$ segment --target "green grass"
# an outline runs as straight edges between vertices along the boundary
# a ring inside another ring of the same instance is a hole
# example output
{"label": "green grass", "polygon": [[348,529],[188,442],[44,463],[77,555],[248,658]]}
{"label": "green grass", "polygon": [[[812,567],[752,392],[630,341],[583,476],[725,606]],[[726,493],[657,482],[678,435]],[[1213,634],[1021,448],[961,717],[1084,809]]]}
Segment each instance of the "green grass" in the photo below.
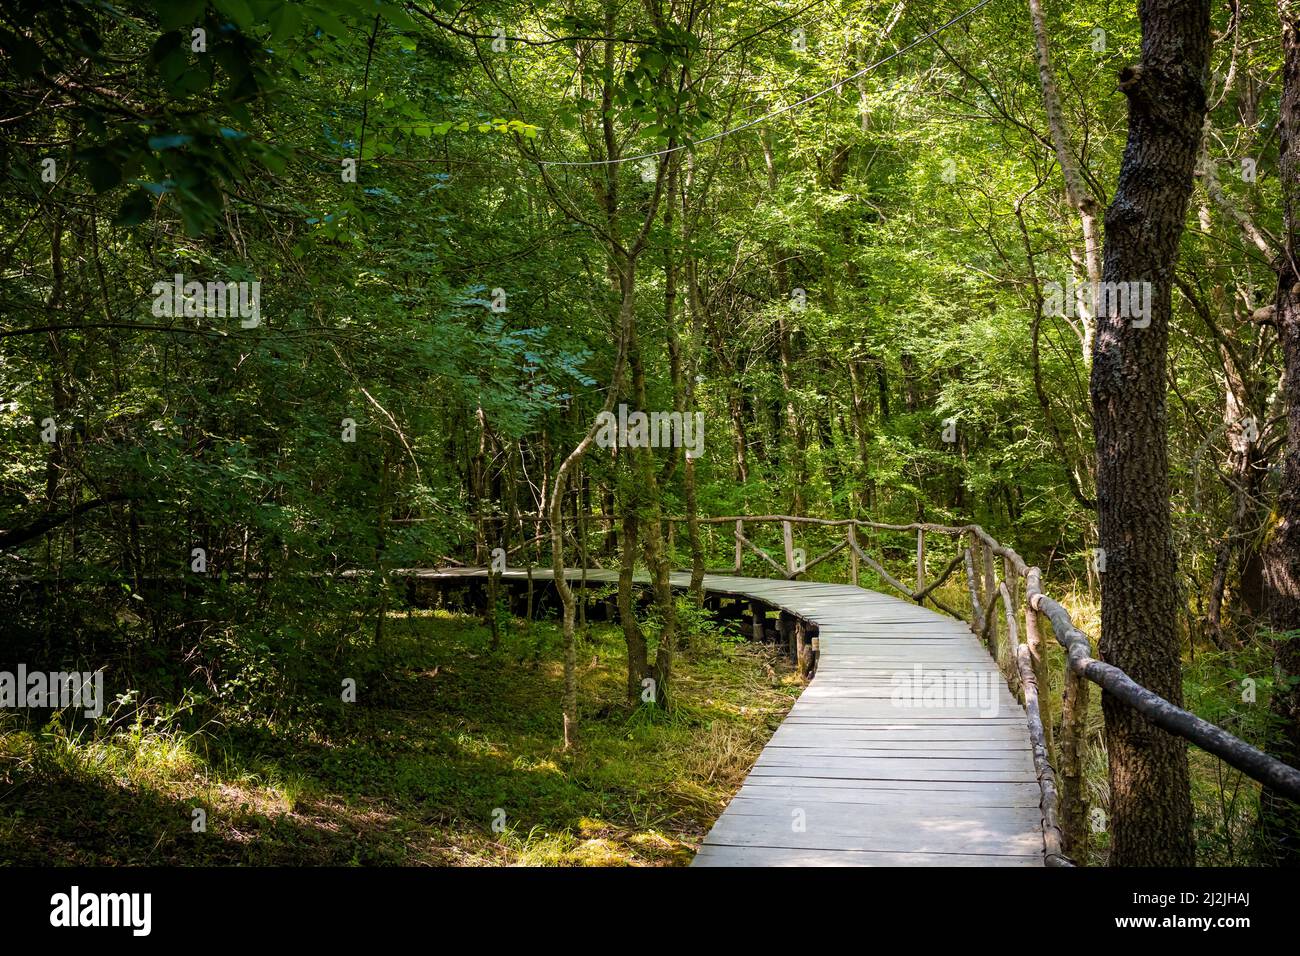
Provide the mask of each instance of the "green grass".
{"label": "green grass", "polygon": [[[510,623],[496,652],[476,618],[417,612],[389,618],[385,679],[362,681],[356,704],[326,703],[311,720],[211,722],[196,730],[183,730],[185,709],[139,708],[128,726],[106,721],[81,732],[0,724],[0,861],[25,864],[228,864],[685,865],[799,692],[787,666],[763,648],[727,640],[715,630],[696,635],[677,667],[672,709],[629,708],[624,702],[625,662],[621,634],[613,625],[595,625],[579,646],[581,745],[572,756],[560,751],[560,640],[554,625]],[[193,809],[206,810],[206,832],[192,832]]]}

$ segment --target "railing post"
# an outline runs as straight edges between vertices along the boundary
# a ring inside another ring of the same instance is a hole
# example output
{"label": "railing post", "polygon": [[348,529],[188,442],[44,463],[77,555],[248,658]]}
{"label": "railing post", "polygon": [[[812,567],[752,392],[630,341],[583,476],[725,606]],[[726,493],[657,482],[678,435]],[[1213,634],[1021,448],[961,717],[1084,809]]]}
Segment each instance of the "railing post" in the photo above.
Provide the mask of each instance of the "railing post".
{"label": "railing post", "polygon": [[1087,859],[1085,852],[1089,839],[1089,812],[1084,776],[1089,688],[1087,678],[1070,668],[1067,654],[1063,691],[1060,754],[1062,792],[1062,812],[1061,817],[1064,853],[1077,860]]}
{"label": "railing post", "polygon": [[783,521],[783,537],[786,571],[788,577],[793,577],[795,570],[794,553],[791,522],[787,521]]}
{"label": "railing post", "polygon": [[970,625],[972,632],[978,636],[983,631],[983,618],[978,591],[977,580],[975,568],[977,559],[974,553],[975,544],[972,540],[972,544],[965,549],[964,564],[971,607],[971,618]]}
{"label": "railing post", "polygon": [[1010,559],[1004,556],[1002,561],[1003,571],[1003,583],[1007,590],[1008,604],[1006,611],[1006,621],[1008,633],[1009,665],[1010,672],[1017,675],[1017,682],[1019,682],[1017,659],[1019,641],[1017,615],[1017,610],[1019,599],[1019,577]]}
{"label": "railing post", "polygon": [[1050,762],[1052,759],[1052,736],[1050,706],[1050,690],[1048,670],[1040,632],[1038,613],[1027,600],[1024,613],[1026,641],[1039,694],[1039,707],[1044,730],[1045,744]]}
{"label": "railing post", "polygon": [[859,586],[859,561],[857,553],[856,528],[852,523],[847,526],[847,535],[850,565],[850,571],[851,583],[855,586]]}
{"label": "railing post", "polygon": [[[1008,635],[1007,645],[1009,654],[1007,665],[1003,670],[1011,690],[1020,696],[1022,705],[1024,702],[1024,693],[1023,680],[1019,673],[1018,655],[1019,639],[1015,611],[1015,593],[1005,580],[999,584],[999,593],[1003,604]],[[1001,660],[996,659],[1000,665]]]}
{"label": "railing post", "polygon": [[1050,866],[1059,865],[1073,865],[1074,861],[1063,850],[1063,836],[1059,822],[1056,777],[1046,742],[1045,724],[1041,713],[1039,690],[1028,648],[1017,643],[1015,647],[1015,661],[1024,692],[1024,700],[1036,773],[1040,786],[1040,806],[1046,864]]}
{"label": "railing post", "polygon": [[982,567],[983,567],[982,544],[977,534],[971,531],[969,547],[966,552],[966,560],[965,564],[972,608],[972,631],[982,639],[985,626],[986,611],[984,607]]}
{"label": "railing post", "polygon": [[918,529],[917,534],[916,557],[916,586],[915,591],[919,593],[924,590],[926,582],[925,563],[925,541],[923,529]]}
{"label": "railing post", "polygon": [[992,656],[996,662],[999,658],[998,617],[994,606],[998,598],[995,565],[995,556],[992,548],[986,545],[982,548],[983,558],[983,586],[985,597],[984,601],[986,618],[984,623],[987,631],[987,645]]}
{"label": "railing post", "polygon": [[744,525],[743,520],[737,519],[735,523],[735,551],[734,572],[737,576],[742,572],[743,550],[742,540],[744,532]]}

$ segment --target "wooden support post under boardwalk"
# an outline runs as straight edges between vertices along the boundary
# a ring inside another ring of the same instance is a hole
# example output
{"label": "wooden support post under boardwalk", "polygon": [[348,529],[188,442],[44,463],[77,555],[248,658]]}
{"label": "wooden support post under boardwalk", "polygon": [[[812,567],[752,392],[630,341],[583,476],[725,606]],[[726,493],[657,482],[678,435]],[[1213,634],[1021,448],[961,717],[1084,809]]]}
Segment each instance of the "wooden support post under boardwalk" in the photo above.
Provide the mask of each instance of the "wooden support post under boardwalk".
{"label": "wooden support post under boardwalk", "polygon": [[765,638],[764,626],[766,617],[765,605],[762,602],[750,600],[751,620],[751,631],[752,639],[756,642],[763,642]]}
{"label": "wooden support post under boardwalk", "polygon": [[820,650],[819,635],[819,626],[815,623],[799,618],[796,622],[797,643],[799,655],[799,663],[798,670],[801,677],[806,680],[811,678],[815,671]]}
{"label": "wooden support post under boardwalk", "polygon": [[533,567],[531,561],[527,566],[527,593],[526,618],[530,623],[533,619],[534,613],[534,594]]}
{"label": "wooden support post under boardwalk", "polygon": [[794,616],[786,611],[782,610],[779,615],[778,626],[782,644],[792,662],[797,662],[797,655],[796,640],[794,632]]}
{"label": "wooden support post under boardwalk", "polygon": [[795,656],[797,671],[801,679],[807,679],[809,671],[809,662],[808,658],[809,650],[804,622],[800,619],[796,619],[794,623],[795,647]]}

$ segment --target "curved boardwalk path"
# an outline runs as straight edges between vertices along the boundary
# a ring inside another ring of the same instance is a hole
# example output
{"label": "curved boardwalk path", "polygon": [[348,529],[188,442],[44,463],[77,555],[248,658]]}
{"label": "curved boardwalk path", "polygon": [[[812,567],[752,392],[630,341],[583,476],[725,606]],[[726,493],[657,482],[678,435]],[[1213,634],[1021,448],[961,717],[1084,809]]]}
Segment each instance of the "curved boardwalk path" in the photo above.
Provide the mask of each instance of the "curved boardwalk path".
{"label": "curved boardwalk path", "polygon": [[[1042,866],[1044,849],[1037,784],[1024,711],[1008,690],[994,661],[964,623],[894,597],[853,586],[708,574],[704,588],[717,595],[756,599],[819,625],[820,655],[816,673],[759,757],[743,785],[708,834],[693,866],[865,865],[870,866]],[[899,680],[913,680],[920,697],[936,678],[951,678],[981,691],[977,699],[935,700],[933,694],[926,706],[903,707],[893,699]],[[426,578],[485,576],[483,569],[417,572]],[[589,582],[617,582],[615,572],[588,571]],[[686,588],[690,575],[674,573],[673,585]],[[533,570],[534,580],[549,580],[550,572]],[[524,570],[509,569],[506,578],[526,577]]]}

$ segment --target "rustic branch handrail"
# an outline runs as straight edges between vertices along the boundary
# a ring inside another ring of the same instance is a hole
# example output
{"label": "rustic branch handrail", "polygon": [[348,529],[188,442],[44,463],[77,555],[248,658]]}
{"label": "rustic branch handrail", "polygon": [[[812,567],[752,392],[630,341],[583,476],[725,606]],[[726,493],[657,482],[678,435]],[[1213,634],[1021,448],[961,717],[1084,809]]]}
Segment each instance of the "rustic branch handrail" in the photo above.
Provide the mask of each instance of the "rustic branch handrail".
{"label": "rustic branch handrail", "polygon": [[[898,524],[875,522],[862,519],[832,519],[783,515],[741,516],[726,516],[702,517],[697,518],[698,524],[721,524],[742,522],[788,522],[794,524],[808,524],[831,527],[851,526],[893,531],[923,531],[950,534],[975,534],[996,554],[1010,560],[1017,575],[1024,576],[1030,568],[1017,552],[993,538],[979,525],[950,526],[925,522]],[[686,521],[683,517],[672,516],[664,519],[671,522]]]}
{"label": "rustic branch handrail", "polygon": [[856,541],[852,541],[851,546],[858,558],[866,563],[887,583],[910,598],[914,598],[914,592],[891,575],[877,562],[860,547]]}
{"label": "rustic branch handrail", "polygon": [[784,577],[788,577],[787,570],[782,568],[767,552],[760,548],[738,531],[734,532],[737,542],[749,548],[765,560],[780,574]]}
{"label": "rustic branch handrail", "polygon": [[937,579],[927,584],[924,588],[913,595],[913,599],[919,603],[927,597],[947,580],[957,568],[962,565],[964,558],[964,553],[959,553],[949,564]]}
{"label": "rustic branch handrail", "polygon": [[1058,800],[1055,771],[1050,762],[1040,708],[1037,680],[1032,664],[1028,644],[1019,644],[1016,650],[1016,662],[1020,673],[1036,775],[1040,788],[1040,807],[1044,839],[1045,863],[1049,866],[1073,866],[1074,862],[1065,855],[1062,848],[1063,838],[1058,819]]}
{"label": "rustic branch handrail", "polygon": [[1045,614],[1051,623],[1058,643],[1066,650],[1068,666],[1128,706],[1138,711],[1166,731],[1195,743],[1250,777],[1295,800],[1300,801],[1300,771],[1261,751],[1220,728],[1175,705],[1135,682],[1121,668],[1091,658],[1091,644],[1087,636],[1075,626],[1065,608],[1041,592],[1038,569],[1034,567],[1027,576],[1030,605]]}

